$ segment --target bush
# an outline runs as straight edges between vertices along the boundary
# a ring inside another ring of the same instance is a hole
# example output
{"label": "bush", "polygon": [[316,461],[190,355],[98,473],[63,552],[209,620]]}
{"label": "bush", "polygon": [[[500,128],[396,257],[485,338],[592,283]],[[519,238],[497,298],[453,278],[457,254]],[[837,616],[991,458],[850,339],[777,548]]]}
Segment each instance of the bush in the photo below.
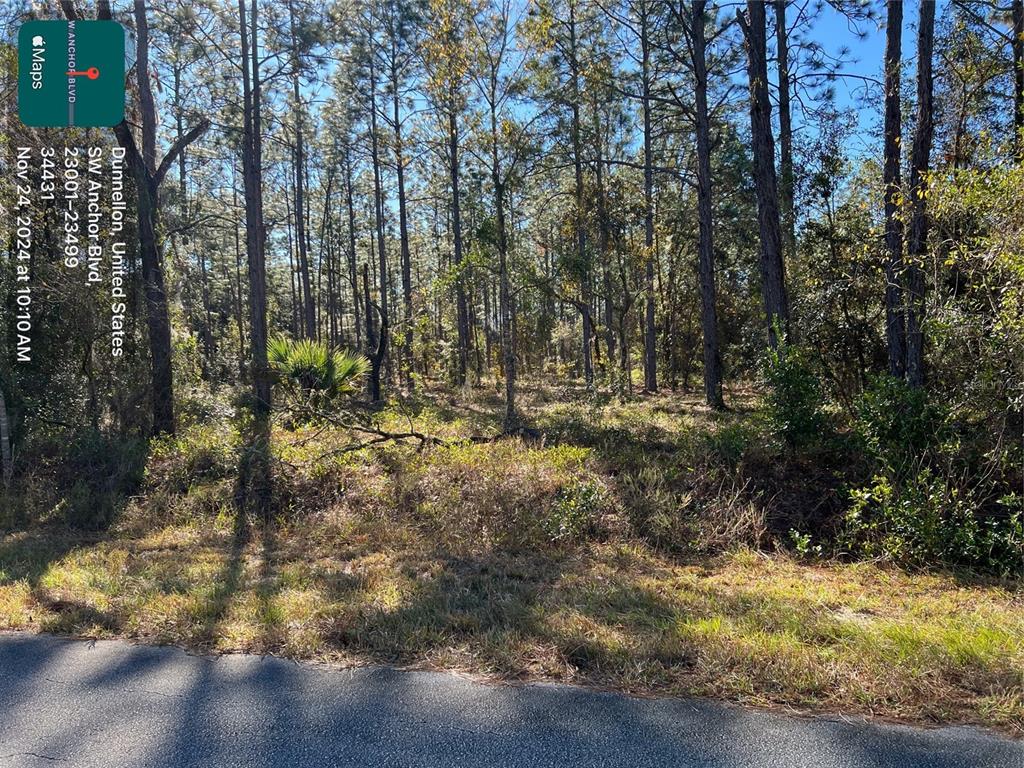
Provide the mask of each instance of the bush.
{"label": "bush", "polygon": [[818,441],[825,434],[828,423],[823,408],[824,399],[821,387],[805,352],[783,340],[778,344],[777,348],[768,350],[762,362],[762,374],[766,393],[765,397],[766,415],[772,432],[791,449],[805,447]]}
{"label": "bush", "polygon": [[268,343],[268,364],[278,386],[292,404],[300,408],[322,409],[336,403],[342,398],[357,393],[370,368],[369,361],[363,355],[342,353],[321,342],[305,339],[295,341],[278,335]]}
{"label": "bush", "polygon": [[63,499],[59,508],[66,523],[74,527],[89,529],[105,529],[121,510],[127,498],[136,492],[142,481],[146,458],[146,442],[140,439],[113,438],[90,432],[78,438],[70,445],[60,466],[58,485],[63,491]]}
{"label": "bush", "polygon": [[579,480],[561,489],[556,496],[555,502],[550,511],[543,519],[543,526],[550,541],[572,541],[582,539],[598,516],[605,501],[605,489],[594,479],[588,478]]}
{"label": "bush", "polygon": [[855,430],[880,468],[897,476],[901,476],[912,468],[915,463],[939,445],[946,436],[947,413],[928,399],[927,392],[922,388],[913,388],[901,379],[886,375],[873,378],[859,399],[856,407]]}
{"label": "bush", "polygon": [[853,490],[842,542],[851,553],[871,557],[883,557],[901,564],[917,566],[939,564],[968,566],[1006,575],[1021,575],[1024,563],[1024,513],[1019,497],[1005,499],[1006,515],[979,515],[981,500],[971,487],[953,487],[928,468],[923,468],[898,483],[882,475],[875,476],[869,486]]}
{"label": "bush", "polygon": [[171,492],[187,492],[191,487],[212,481],[232,478],[237,475],[239,462],[237,434],[226,427],[207,425],[188,428],[175,437],[159,438],[153,442],[150,460],[146,469],[147,485]]}
{"label": "bush", "polygon": [[1017,494],[1004,494],[997,473],[979,470],[976,461],[977,445],[985,436],[958,435],[952,412],[934,402],[923,388],[913,388],[901,380],[884,375],[873,379],[856,404],[855,431],[875,464],[870,483],[849,491],[851,503],[839,543],[852,554],[885,558],[901,564],[917,566],[932,565],[964,566],[1001,574],[1020,573],[1024,565],[1021,500]]}

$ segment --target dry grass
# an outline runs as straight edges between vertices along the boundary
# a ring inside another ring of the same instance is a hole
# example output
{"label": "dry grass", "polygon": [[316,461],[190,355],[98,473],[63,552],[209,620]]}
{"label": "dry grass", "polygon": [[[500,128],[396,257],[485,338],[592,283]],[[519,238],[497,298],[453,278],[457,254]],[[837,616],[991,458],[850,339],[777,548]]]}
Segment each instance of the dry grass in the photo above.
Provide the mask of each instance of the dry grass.
{"label": "dry grass", "polygon": [[[672,508],[682,520],[720,514],[710,533],[742,539],[765,522],[755,506],[725,488],[717,513],[695,491],[658,478],[655,469],[670,460],[693,461],[684,448],[695,430],[714,433],[735,426],[742,413],[717,422],[701,409],[664,400],[623,406],[570,406],[533,401],[552,443],[497,442],[424,451],[398,446],[325,458],[331,435],[276,434],[279,455],[296,467],[279,489],[280,519],[272,526],[254,526],[236,510],[229,443],[198,430],[154,453],[143,492],[104,534],[88,535],[49,522],[5,534],[0,541],[0,627],[96,636],[118,636],[220,652],[247,651],[343,663],[381,662],[463,670],[502,678],[563,680],[639,693],[708,695],[757,704],[864,713],[917,722],[973,722],[1024,734],[1024,596],[1017,583],[975,583],[953,575],[910,574],[876,564],[809,563],[740,546],[714,554],[699,546],[686,553],[638,533],[633,506],[653,493],[641,523]],[[455,435],[492,429],[487,402],[462,408],[434,401],[412,413],[418,428]],[[699,526],[682,534],[701,538]],[[646,482],[634,477],[646,466]]]}

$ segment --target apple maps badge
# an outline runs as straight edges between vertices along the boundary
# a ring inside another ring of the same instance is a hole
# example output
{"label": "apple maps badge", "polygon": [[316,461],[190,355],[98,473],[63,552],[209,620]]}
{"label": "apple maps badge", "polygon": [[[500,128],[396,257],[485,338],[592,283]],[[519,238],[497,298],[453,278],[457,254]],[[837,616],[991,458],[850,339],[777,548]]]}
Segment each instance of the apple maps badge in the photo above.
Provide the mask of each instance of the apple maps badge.
{"label": "apple maps badge", "polygon": [[125,107],[125,35],[120,23],[112,21],[73,21],[41,20],[25,22],[20,29],[18,50],[19,72],[18,98],[20,119],[29,127],[110,127],[122,121]]}

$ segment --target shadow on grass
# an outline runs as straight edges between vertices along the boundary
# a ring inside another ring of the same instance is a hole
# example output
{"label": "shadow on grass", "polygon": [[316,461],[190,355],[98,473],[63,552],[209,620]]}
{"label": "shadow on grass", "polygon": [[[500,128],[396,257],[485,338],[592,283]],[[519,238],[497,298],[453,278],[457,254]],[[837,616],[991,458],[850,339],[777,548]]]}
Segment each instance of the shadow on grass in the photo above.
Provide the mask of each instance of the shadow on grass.
{"label": "shadow on grass", "polygon": [[208,602],[201,607],[202,625],[199,635],[200,642],[214,645],[221,624],[228,612],[233,599],[245,586],[246,555],[253,538],[254,528],[265,529],[269,527],[273,501],[273,482],[270,444],[271,436],[269,419],[259,415],[246,415],[240,430],[241,436],[237,481],[235,491],[233,529],[225,564],[218,576]]}
{"label": "shadow on grass", "polygon": [[0,492],[0,586],[24,580],[37,592],[41,579],[50,568],[76,550],[90,547],[109,538],[107,531],[120,516],[141,484],[149,452],[149,443],[140,439],[119,440],[88,431],[75,437],[68,443],[52,442],[39,446],[9,492]]}

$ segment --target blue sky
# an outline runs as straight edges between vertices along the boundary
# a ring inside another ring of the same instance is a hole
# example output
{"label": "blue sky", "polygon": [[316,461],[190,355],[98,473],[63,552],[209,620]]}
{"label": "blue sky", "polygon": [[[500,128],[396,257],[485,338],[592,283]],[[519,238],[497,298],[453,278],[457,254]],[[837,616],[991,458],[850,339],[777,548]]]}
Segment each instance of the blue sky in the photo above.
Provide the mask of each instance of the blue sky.
{"label": "blue sky", "polygon": [[[837,54],[844,46],[850,49],[849,63],[842,71],[854,75],[882,80],[885,39],[885,2],[877,0],[871,4],[879,16],[875,21],[861,22],[858,29],[865,34],[861,38],[851,28],[848,20],[829,6],[825,8],[811,29],[809,36],[823,45],[830,54]],[[852,79],[841,79],[835,83],[836,102],[839,107],[852,107],[858,110],[859,132],[852,139],[851,153],[866,153],[876,144],[875,136],[880,130],[882,114],[881,88],[872,91],[872,98],[864,99],[865,81]],[[920,0],[907,0],[904,4],[902,53],[906,63],[904,78],[913,77],[913,60],[916,53],[916,34]],[[937,10],[937,22],[947,10],[948,2],[940,0]]]}
{"label": "blue sky", "polygon": [[[837,54],[845,46],[850,49],[849,62],[842,70],[848,74],[881,79],[886,35],[884,10],[876,21],[861,22],[858,28],[865,35],[861,38],[850,27],[850,21],[827,6],[817,23],[812,27],[811,36],[822,43],[830,53]],[[859,108],[858,118],[859,129],[850,150],[857,154],[869,152],[874,142],[873,135],[880,124],[881,114],[881,101],[870,98],[865,99],[865,88],[871,88],[864,80],[852,79],[839,79],[835,84],[836,103],[840,108],[850,107]],[[905,17],[904,42],[904,51],[912,50],[913,34],[907,27]],[[913,4],[913,15],[916,16],[918,3],[907,2],[904,12],[906,18]]]}

